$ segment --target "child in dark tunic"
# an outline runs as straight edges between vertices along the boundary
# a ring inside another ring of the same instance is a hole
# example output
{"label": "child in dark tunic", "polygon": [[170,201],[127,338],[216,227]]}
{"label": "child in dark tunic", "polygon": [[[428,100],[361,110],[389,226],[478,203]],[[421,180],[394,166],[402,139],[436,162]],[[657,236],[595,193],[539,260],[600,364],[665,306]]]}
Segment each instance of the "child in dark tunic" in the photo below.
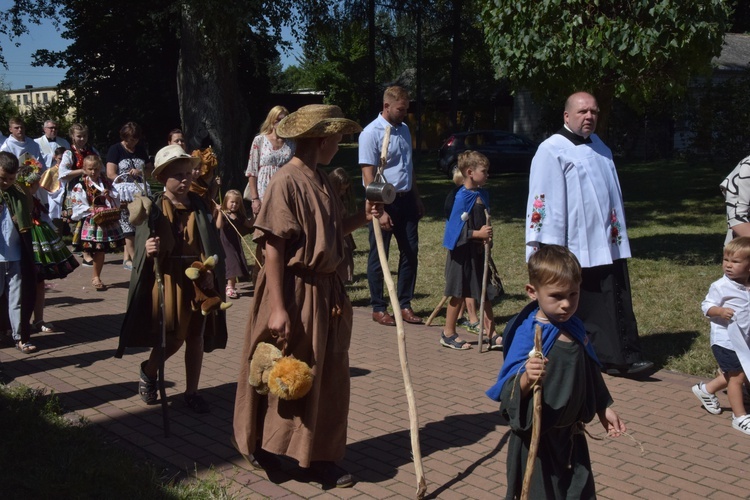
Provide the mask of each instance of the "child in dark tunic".
{"label": "child in dark tunic", "polygon": [[[529,491],[530,498],[596,498],[596,493],[584,428],[596,415],[609,435],[616,438],[627,430],[625,424],[610,407],[613,402],[601,374],[601,367],[581,321],[574,314],[578,306],[581,269],[576,257],[564,246],[550,245],[542,247],[531,256],[528,265],[530,283],[526,285],[527,295],[539,305],[525,318],[517,318],[522,322],[506,349],[506,357],[496,384],[486,392],[489,397],[500,402],[500,413],[508,423],[512,432],[508,447],[507,465],[508,499],[520,497],[530,443],[533,415],[532,387],[543,383],[543,396],[540,440]],[[530,352],[534,345],[534,332],[537,324],[542,328],[543,357],[533,356]]]}
{"label": "child in dark tunic", "polygon": [[[148,358],[140,364],[138,389],[141,399],[147,404],[158,403],[157,374],[163,356],[166,361],[178,352],[184,343],[185,386],[184,401],[187,407],[199,414],[211,412],[209,404],[198,391],[204,353],[225,348],[227,343],[226,315],[223,309],[204,315],[200,308],[194,309],[197,293],[193,282],[184,272],[196,261],[205,261],[209,256],[218,255],[218,262],[206,279],[224,302],[220,287],[224,282],[224,256],[210,211],[199,196],[189,192],[193,167],[199,160],[185,153],[180,145],[168,145],[156,153],[153,177],[164,185],[164,190],[154,194],[148,219],[135,226],[135,253],[129,289],[126,314],[121,329],[119,346],[115,356],[121,359],[127,347],[154,347]],[[160,298],[160,285],[156,275],[155,261],[158,261],[163,291],[163,303]],[[160,349],[162,328],[166,338],[165,352]]]}
{"label": "child in dark tunic", "polygon": [[238,277],[243,278],[248,277],[249,272],[242,246],[241,237],[249,233],[252,227],[252,223],[246,217],[241,193],[236,190],[229,190],[225,195],[221,207],[216,216],[216,225],[225,254],[225,273],[227,278],[226,289],[226,297],[234,299],[238,298],[235,286]]}
{"label": "child in dark tunic", "polygon": [[[489,175],[489,160],[483,155],[472,150],[459,154],[458,167],[464,178],[463,187],[458,189],[446,227],[443,244],[449,251],[446,263],[445,274],[446,285],[444,295],[451,297],[446,315],[446,323],[440,339],[440,344],[451,349],[463,350],[472,348],[469,343],[461,339],[455,331],[461,305],[468,296],[481,301],[484,255],[484,243],[492,238],[492,227],[487,224],[487,217],[485,212],[489,212],[489,196],[486,190],[480,188],[487,182]],[[491,301],[486,301],[484,316],[486,323],[494,325]],[[490,344],[493,348],[501,345],[502,337],[493,333],[490,339]]]}

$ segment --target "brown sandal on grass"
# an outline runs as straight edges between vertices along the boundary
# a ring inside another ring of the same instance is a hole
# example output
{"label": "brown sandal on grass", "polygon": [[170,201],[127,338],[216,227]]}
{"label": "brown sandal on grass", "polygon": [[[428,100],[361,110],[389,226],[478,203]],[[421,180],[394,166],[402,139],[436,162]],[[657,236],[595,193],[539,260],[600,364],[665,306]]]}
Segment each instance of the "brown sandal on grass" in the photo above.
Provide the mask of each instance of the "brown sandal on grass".
{"label": "brown sandal on grass", "polygon": [[97,277],[92,279],[92,285],[96,291],[103,291],[107,288],[106,287],[102,282],[100,278]]}

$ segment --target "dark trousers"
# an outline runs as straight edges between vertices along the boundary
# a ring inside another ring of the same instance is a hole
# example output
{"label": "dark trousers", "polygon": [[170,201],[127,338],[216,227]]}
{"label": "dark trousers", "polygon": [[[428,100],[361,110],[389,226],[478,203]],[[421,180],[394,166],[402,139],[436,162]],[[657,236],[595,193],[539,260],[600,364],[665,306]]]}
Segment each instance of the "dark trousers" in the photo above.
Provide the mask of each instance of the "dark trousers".
{"label": "dark trousers", "polygon": [[640,345],[636,320],[633,310],[629,275],[626,259],[617,259],[613,264],[583,269],[580,299],[576,315],[583,321],[600,362],[607,365],[625,366],[643,360]]}
{"label": "dark trousers", "polygon": [[[391,218],[393,226],[392,231],[382,231],[385,251],[388,256],[391,238],[395,237],[399,250],[397,293],[400,308],[411,308],[411,301],[414,295],[418,262],[418,215],[415,195],[411,191],[397,197],[392,204],[386,205],[385,210]],[[369,227],[370,249],[367,274],[373,312],[387,311],[387,304],[383,296],[383,274],[379,258],[374,232],[370,222]]]}

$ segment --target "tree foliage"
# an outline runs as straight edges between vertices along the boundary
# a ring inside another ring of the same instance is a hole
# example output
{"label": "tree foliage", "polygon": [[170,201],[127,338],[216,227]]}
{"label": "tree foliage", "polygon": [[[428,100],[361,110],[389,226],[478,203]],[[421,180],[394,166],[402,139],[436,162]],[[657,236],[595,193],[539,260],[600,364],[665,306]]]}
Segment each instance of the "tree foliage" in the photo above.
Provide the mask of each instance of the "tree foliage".
{"label": "tree foliage", "polygon": [[85,0],[66,0],[63,37],[73,41],[66,51],[41,50],[36,55],[36,64],[67,68],[67,74],[59,86],[73,90],[73,96],[66,101],[76,109],[76,118],[89,126],[91,138],[102,151],[119,140],[119,129],[127,121],[137,122],[144,128],[147,142],[158,149],[166,140],[166,133],[171,129],[180,126],[177,102],[176,73],[179,44],[176,36],[177,28],[172,20],[175,13],[168,0],[134,0],[128,3],[110,2],[89,2]]}
{"label": "tree foliage", "polygon": [[748,90],[750,83],[750,70],[746,70],[723,81],[706,80],[698,89],[685,110],[685,121],[690,124],[690,144],[693,153],[708,155],[713,158],[727,159],[737,161],[750,153],[750,137],[747,132],[750,128],[750,94]]}
{"label": "tree foliage", "polygon": [[[415,0],[397,3],[375,3],[365,0],[347,0],[336,4],[321,16],[308,18],[303,42],[304,54],[299,63],[286,69],[281,80],[284,89],[307,88],[326,92],[326,101],[340,105],[346,114],[364,123],[370,121],[379,107],[384,85],[397,83],[406,86],[416,101],[417,77],[421,78],[425,115],[433,117],[429,126],[439,119],[445,120],[448,111],[444,105],[453,99],[461,110],[461,122],[455,124],[456,129],[474,126],[473,115],[481,110],[487,111],[487,103],[498,87],[489,61],[489,52],[483,37],[479,15],[480,2],[473,0],[443,0],[433,1]],[[421,29],[422,60],[417,61],[418,25]],[[368,21],[368,8],[374,8],[372,33]],[[373,54],[368,50],[371,37],[374,41]],[[373,58],[374,76],[370,76],[371,66],[369,58]],[[375,93],[370,89],[371,79],[375,80]],[[458,40],[459,50],[454,53],[454,46]]]}
{"label": "tree foliage", "polygon": [[190,148],[213,145],[219,160],[225,188],[242,187],[244,166],[252,132],[273,104],[268,102],[272,71],[278,64],[278,47],[282,46],[280,28],[319,8],[325,1],[311,0],[295,9],[293,0],[187,0],[183,2],[164,0],[133,0],[129,2],[91,2],[84,0],[15,0],[10,8],[0,13],[0,33],[15,39],[27,32],[28,23],[38,23],[45,18],[64,25],[63,37],[73,41],[66,51],[43,50],[36,54],[36,64],[68,68],[61,86],[73,90],[74,96],[69,103],[77,109],[77,119],[89,125],[93,141],[102,149],[119,140],[118,130],[125,121],[137,121],[144,129],[151,154],[164,144],[168,130],[184,127]]}
{"label": "tree foliage", "polygon": [[641,106],[657,95],[677,95],[684,91],[691,77],[698,71],[708,69],[711,57],[719,54],[731,11],[728,1],[722,0],[632,0],[625,2],[614,0],[541,0],[530,2],[511,0],[497,0],[487,3],[482,14],[487,42],[491,46],[492,60],[499,77],[508,78],[515,89],[528,88],[543,100],[559,100],[573,91],[586,89],[594,92],[605,107],[615,97],[621,97],[634,106]]}

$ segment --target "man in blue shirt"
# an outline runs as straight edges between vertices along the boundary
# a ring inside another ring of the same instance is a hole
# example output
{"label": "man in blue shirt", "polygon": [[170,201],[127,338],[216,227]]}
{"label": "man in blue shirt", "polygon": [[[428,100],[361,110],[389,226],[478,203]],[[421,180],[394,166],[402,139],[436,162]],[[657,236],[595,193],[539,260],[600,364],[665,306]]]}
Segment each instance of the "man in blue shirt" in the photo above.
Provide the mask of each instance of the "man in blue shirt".
{"label": "man in blue shirt", "polygon": [[[398,195],[393,203],[385,206],[385,212],[379,220],[382,229],[385,249],[388,254],[391,237],[395,236],[400,252],[398,270],[397,296],[404,321],[416,324],[422,323],[422,319],[414,314],[411,305],[415,289],[418,258],[418,222],[425,212],[414,181],[411,137],[408,127],[404,121],[408,113],[409,103],[409,94],[403,87],[393,86],[385,89],[382,113],[361,132],[359,139],[359,162],[362,169],[363,183],[365,187],[374,180],[379,163],[386,127],[390,127],[390,137],[386,163],[383,174],[386,181],[394,185]],[[383,276],[373,231],[370,225],[370,250],[367,273],[373,311],[373,320],[382,325],[395,326],[395,319],[387,312],[387,304],[383,297]]]}

